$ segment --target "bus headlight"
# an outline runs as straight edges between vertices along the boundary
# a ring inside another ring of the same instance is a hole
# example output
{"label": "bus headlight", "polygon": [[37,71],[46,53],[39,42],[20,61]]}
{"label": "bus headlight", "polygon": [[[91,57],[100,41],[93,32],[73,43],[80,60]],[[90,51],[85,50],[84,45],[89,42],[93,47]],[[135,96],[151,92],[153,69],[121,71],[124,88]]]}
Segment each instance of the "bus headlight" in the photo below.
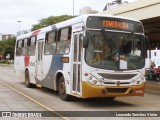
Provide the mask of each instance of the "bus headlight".
{"label": "bus headlight", "polygon": [[146,80],[145,79],[142,75],[141,80],[142,81]]}
{"label": "bus headlight", "polygon": [[89,80],[92,80],[93,77],[91,76],[89,76]]}
{"label": "bus headlight", "polygon": [[86,76],[88,82],[91,84],[96,85],[101,85],[101,84],[97,78],[89,74]]}
{"label": "bus headlight", "polygon": [[91,80],[88,82],[93,85],[101,85],[99,81],[95,79]]}
{"label": "bus headlight", "polygon": [[97,80],[93,80],[92,82],[93,84],[97,84]]}
{"label": "bus headlight", "polygon": [[101,78],[100,81],[103,82],[104,82],[104,78]]}
{"label": "bus headlight", "polygon": [[130,83],[135,84],[135,80],[134,79],[130,81],[132,82]]}
{"label": "bus headlight", "polygon": [[145,80],[144,76],[139,77],[137,80],[133,80],[130,82],[134,85],[138,85],[144,82]]}
{"label": "bus headlight", "polygon": [[139,79],[140,83],[145,82],[145,77],[143,76],[142,75]]}
{"label": "bus headlight", "polygon": [[136,83],[139,84],[140,84],[140,83],[139,79]]}

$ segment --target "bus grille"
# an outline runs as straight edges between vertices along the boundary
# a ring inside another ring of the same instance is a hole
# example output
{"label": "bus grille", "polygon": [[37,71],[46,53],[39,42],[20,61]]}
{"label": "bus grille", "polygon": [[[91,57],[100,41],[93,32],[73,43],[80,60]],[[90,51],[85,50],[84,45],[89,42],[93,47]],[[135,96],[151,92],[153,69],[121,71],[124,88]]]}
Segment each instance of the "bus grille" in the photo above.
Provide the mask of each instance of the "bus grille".
{"label": "bus grille", "polygon": [[[115,82],[102,82],[105,84],[111,84],[115,85],[117,83]],[[120,82],[120,86],[121,85],[123,84],[124,85],[128,84],[127,85],[131,83],[129,82]]]}
{"label": "bus grille", "polygon": [[110,79],[119,80],[127,80],[132,78],[137,75],[135,74],[109,74],[103,73],[99,73],[99,75],[106,79]]}
{"label": "bus grille", "polygon": [[110,93],[126,93],[126,92],[128,88],[106,88],[109,94]]}

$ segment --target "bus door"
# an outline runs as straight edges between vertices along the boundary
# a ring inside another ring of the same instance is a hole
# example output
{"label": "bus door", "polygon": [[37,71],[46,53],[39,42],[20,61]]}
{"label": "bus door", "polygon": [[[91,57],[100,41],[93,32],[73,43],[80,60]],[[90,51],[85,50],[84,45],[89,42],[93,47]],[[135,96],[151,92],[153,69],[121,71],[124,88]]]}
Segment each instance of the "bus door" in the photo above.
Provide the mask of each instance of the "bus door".
{"label": "bus door", "polygon": [[42,65],[43,61],[42,63],[43,55],[43,51],[44,41],[43,40],[39,40],[38,42],[37,40],[37,47],[35,48],[37,48],[36,52],[37,50],[36,57],[36,82],[40,84],[42,84],[43,74],[43,63]]}
{"label": "bus door", "polygon": [[82,54],[82,40],[83,32],[75,32],[74,34],[74,38],[73,42],[74,40],[73,46],[74,44],[73,51],[73,60],[72,75],[72,82],[73,80],[72,84],[73,82],[72,87],[72,92],[78,94],[80,94],[80,90],[81,78],[81,62],[82,56],[81,58]]}

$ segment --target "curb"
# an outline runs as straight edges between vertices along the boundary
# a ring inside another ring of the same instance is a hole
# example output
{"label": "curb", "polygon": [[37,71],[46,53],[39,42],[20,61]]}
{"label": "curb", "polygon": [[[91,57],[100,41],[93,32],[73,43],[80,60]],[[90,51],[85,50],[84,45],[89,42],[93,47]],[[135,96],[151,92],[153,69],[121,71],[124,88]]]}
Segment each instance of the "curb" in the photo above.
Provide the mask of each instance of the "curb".
{"label": "curb", "polygon": [[1,64],[0,62],[0,66],[14,66],[14,64]]}
{"label": "curb", "polygon": [[146,81],[146,87],[145,85],[146,89],[156,90],[159,90],[160,92],[160,81]]}

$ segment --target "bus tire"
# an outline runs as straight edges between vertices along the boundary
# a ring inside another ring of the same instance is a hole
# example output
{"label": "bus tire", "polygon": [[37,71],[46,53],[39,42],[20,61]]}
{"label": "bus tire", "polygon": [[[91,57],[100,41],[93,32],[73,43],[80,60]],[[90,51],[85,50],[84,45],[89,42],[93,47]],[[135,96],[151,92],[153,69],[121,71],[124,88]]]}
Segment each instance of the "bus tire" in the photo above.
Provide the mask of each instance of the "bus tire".
{"label": "bus tire", "polygon": [[27,88],[31,88],[32,86],[29,79],[29,73],[28,69],[25,73],[25,84]]}
{"label": "bus tire", "polygon": [[66,93],[66,88],[64,78],[65,77],[61,76],[58,83],[58,92],[59,96],[61,99],[61,100],[65,101],[69,101],[71,96],[67,94]]}

